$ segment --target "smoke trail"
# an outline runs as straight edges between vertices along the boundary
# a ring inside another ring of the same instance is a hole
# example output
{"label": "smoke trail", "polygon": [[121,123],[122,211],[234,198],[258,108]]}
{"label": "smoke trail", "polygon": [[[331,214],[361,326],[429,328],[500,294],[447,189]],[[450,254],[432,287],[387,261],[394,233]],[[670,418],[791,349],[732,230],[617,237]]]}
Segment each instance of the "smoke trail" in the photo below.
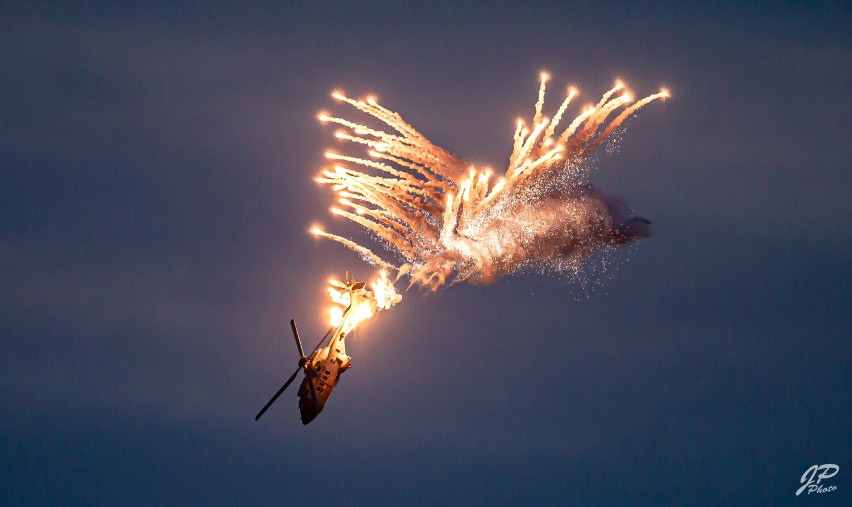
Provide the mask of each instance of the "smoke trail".
{"label": "smoke trail", "polygon": [[552,120],[543,115],[546,83],[550,76],[542,74],[532,127],[518,119],[506,173],[492,182],[493,172],[489,167],[481,170],[433,144],[397,114],[379,105],[374,97],[356,101],[336,91],[331,95],[388,126],[389,132],[321,113],[318,119],[347,128],[335,133],[336,138],[367,147],[369,159],[327,152],[326,157],[334,164],[323,169],[315,181],[333,186],[340,206],[331,208],[332,213],[359,224],[385,243],[396,257],[399,265],[386,261],[365,246],[315,227],[312,232],[354,249],[369,263],[398,271],[398,276],[409,274],[412,281],[435,290],[445,284],[466,281],[479,284],[489,283],[527,266],[553,271],[579,262],[605,247],[624,244],[650,235],[649,221],[633,215],[622,201],[610,197],[584,183],[583,162],[631,115],[650,102],[669,95],[666,89],[635,102],[619,81],[594,105],[583,110],[561,133],[557,126],[577,90],[571,87]]}

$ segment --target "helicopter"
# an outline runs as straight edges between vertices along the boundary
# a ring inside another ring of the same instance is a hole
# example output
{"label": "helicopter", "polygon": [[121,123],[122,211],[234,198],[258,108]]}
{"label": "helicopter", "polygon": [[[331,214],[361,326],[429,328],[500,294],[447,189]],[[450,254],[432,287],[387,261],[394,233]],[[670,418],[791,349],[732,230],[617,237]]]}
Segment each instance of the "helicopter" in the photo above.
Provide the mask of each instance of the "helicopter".
{"label": "helicopter", "polygon": [[[297,369],[278,391],[271,398],[255,417],[255,422],[261,417],[295,379],[300,371],[304,372],[305,376],[297,392],[299,399],[299,407],[302,424],[306,425],[315,419],[325,406],[332,391],[339,381],[340,375],[351,367],[351,359],[345,352],[345,326],[356,299],[362,294],[366,283],[347,280],[345,287],[349,294],[349,305],[344,312],[339,324],[329,329],[319,341],[310,355],[305,356],[295,319],[290,320],[291,327],[300,357]],[[329,335],[332,335],[326,346],[319,348]]]}

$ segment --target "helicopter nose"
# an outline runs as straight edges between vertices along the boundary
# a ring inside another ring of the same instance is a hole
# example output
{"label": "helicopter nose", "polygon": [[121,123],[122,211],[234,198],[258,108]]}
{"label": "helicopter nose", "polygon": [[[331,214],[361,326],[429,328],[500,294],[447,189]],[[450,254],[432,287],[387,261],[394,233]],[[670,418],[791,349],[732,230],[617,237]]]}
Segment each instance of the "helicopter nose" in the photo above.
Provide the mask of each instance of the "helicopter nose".
{"label": "helicopter nose", "polygon": [[299,407],[301,418],[302,424],[306,425],[315,419],[320,412],[322,408],[318,408],[315,404],[311,403],[304,398],[302,398],[299,403]]}
{"label": "helicopter nose", "polygon": [[301,413],[301,419],[303,426],[308,424],[315,419],[318,414],[318,411],[310,410],[302,410]]}

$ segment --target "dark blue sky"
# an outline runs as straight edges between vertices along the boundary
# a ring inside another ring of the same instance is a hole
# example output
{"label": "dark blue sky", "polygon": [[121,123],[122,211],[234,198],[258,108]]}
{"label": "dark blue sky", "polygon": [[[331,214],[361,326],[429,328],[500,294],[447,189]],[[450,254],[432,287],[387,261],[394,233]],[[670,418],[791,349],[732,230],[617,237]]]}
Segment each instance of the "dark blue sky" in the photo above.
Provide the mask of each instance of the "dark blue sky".
{"label": "dark blue sky", "polygon": [[[580,3],[399,5],[395,3],[193,7],[172,5],[4,6],[0,11],[0,451],[0,503],[90,505],[304,505],[325,502],[385,505],[503,504],[620,505],[849,505],[852,471],[852,303],[852,142],[852,7],[838,3],[736,7],[720,4],[685,6]],[[300,425],[294,391],[286,394],[258,424],[252,418],[298,360],[286,322],[296,316],[305,336],[322,333],[323,280],[347,268],[358,276],[372,272],[355,256],[334,244],[314,241],[305,230],[316,219],[350,235],[357,231],[327,216],[331,195],[312,182],[332,133],[314,120],[317,111],[336,107],[327,94],[337,86],[356,96],[372,92],[436,142],[470,161],[502,166],[510,150],[514,119],[533,110],[539,70],[547,68],[557,84],[576,84],[590,100],[621,76],[640,95],[668,85],[674,98],[647,107],[631,124],[617,154],[602,154],[591,181],[654,221],[654,237],[633,248],[595,291],[538,274],[514,277],[487,287],[458,286],[434,295],[411,290],[399,306],[347,340],[353,363],[323,414],[309,426]],[[814,464],[837,463],[836,492],[795,498],[801,474]]]}

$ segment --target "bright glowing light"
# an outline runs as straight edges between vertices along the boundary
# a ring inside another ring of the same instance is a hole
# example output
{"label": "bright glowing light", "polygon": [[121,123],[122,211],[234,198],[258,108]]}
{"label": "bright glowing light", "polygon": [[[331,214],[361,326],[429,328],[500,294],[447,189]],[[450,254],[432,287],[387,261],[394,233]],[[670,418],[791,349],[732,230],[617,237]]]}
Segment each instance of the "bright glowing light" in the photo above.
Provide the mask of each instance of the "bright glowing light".
{"label": "bright glowing light", "polygon": [[396,292],[392,282],[388,279],[386,271],[382,270],[378,276],[370,283],[370,290],[363,288],[357,289],[333,278],[329,280],[328,292],[334,304],[329,311],[331,325],[335,327],[342,325],[343,332],[347,334],[359,325],[374,316],[378,310],[387,310],[402,300],[402,296]]}
{"label": "bright glowing light", "polygon": [[330,324],[335,327],[339,325],[342,320],[344,311],[341,307],[337,306],[330,307]]}
{"label": "bright glowing light", "polygon": [[[334,189],[346,211],[333,206],[329,212],[360,225],[405,263],[396,267],[368,248],[343,237],[321,231],[321,235],[347,246],[372,264],[410,275],[413,282],[435,289],[444,284],[466,281],[486,283],[526,266],[564,272],[573,264],[606,246],[628,242],[635,237],[643,237],[641,227],[607,230],[596,230],[586,224],[604,223],[619,227],[625,223],[599,196],[584,190],[583,171],[576,170],[613,132],[638,110],[656,99],[670,96],[667,89],[637,100],[620,79],[597,102],[586,105],[572,121],[567,110],[578,90],[574,85],[566,88],[567,95],[553,116],[545,116],[544,104],[549,73],[542,71],[532,121],[517,118],[508,164],[500,178],[491,178],[491,169],[482,171],[433,143],[394,112],[378,105],[374,95],[355,102],[336,89],[331,95],[388,127],[373,127],[321,113],[317,118],[343,126],[334,136],[367,149],[361,157],[326,151],[326,158],[346,161],[347,168],[336,167],[334,172],[324,171],[317,181]],[[575,190],[554,193],[545,191],[558,181]],[[366,310],[357,309],[352,315],[366,316]]]}

